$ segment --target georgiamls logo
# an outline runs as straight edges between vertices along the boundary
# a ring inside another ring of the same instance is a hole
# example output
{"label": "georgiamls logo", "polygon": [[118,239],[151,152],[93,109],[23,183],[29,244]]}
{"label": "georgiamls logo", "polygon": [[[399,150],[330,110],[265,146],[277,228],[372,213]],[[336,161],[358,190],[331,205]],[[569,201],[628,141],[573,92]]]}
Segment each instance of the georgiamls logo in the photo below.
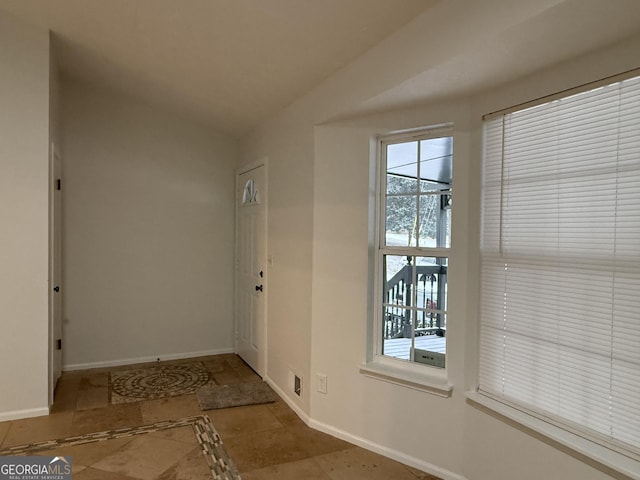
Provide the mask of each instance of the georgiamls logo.
{"label": "georgiamls logo", "polygon": [[0,480],[70,480],[72,473],[72,457],[66,458],[62,456],[26,456],[22,457],[0,456]]}

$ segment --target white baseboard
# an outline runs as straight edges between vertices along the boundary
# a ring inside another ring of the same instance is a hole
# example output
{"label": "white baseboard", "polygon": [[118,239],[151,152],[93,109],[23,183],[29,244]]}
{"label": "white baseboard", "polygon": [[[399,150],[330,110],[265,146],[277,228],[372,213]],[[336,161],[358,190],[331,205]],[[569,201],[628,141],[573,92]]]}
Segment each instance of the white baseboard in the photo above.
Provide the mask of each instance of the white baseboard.
{"label": "white baseboard", "polygon": [[15,420],[34,417],[45,416],[49,415],[49,407],[44,407],[40,408],[5,412],[0,412],[0,422]]}
{"label": "white baseboard", "polygon": [[305,423],[305,424],[309,425],[311,420],[308,414],[302,410],[302,408],[296,403],[270,378],[270,377],[266,376],[262,379],[269,384],[269,385],[287,404]]}
{"label": "white baseboard", "polygon": [[313,419],[310,419],[307,423],[310,427],[366,449],[420,470],[443,479],[444,480],[468,480],[463,476],[455,473],[399,451],[377,444],[366,439],[349,433]]}
{"label": "white baseboard", "polygon": [[183,359],[223,354],[234,353],[234,348],[219,349],[184,353],[170,354],[142,357],[96,362],[77,364],[63,365],[62,371],[71,371],[111,367],[144,363],[155,362],[159,359],[162,361]]}
{"label": "white baseboard", "polygon": [[379,454],[443,479],[444,480],[468,480],[463,476],[455,473],[399,451],[386,447],[349,433],[313,419],[301,409],[299,405],[292,399],[271,379],[267,375],[263,378],[270,386],[301,419],[308,426],[322,432]]}

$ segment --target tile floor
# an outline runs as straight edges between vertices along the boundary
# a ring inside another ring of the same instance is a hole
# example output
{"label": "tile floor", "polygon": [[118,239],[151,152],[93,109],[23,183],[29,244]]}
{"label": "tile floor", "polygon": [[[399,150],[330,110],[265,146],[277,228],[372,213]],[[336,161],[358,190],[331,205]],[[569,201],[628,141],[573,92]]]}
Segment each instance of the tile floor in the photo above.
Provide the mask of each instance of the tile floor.
{"label": "tile floor", "polygon": [[[195,394],[110,406],[108,398],[108,368],[62,374],[56,393],[56,400],[52,415],[0,423],[0,450],[36,442],[126,427],[133,427],[207,414],[222,438],[226,449],[240,471],[243,480],[419,480],[437,479],[432,476],[307,427],[283,401],[270,404],[207,411],[201,412]],[[210,480],[212,476],[191,426],[185,426],[138,435],[38,452],[34,454],[73,456],[74,480]],[[257,378],[254,372],[235,355],[219,355],[184,361],[202,361],[217,384],[230,384]]]}

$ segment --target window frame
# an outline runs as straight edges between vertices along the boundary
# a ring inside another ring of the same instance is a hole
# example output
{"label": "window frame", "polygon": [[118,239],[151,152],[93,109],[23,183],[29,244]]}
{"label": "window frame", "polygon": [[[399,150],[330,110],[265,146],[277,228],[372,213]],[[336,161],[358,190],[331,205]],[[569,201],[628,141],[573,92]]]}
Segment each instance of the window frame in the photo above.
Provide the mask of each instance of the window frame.
{"label": "window frame", "polygon": [[[377,136],[375,140],[376,176],[374,235],[374,244],[373,248],[374,262],[373,323],[373,333],[370,343],[371,358],[361,369],[361,374],[446,397],[450,396],[452,387],[447,380],[447,367],[442,368],[416,362],[407,361],[382,354],[384,341],[382,333],[383,321],[382,305],[384,300],[383,285],[383,261],[385,255],[447,258],[448,266],[452,255],[453,238],[448,247],[418,247],[386,246],[386,147],[390,145],[446,137],[455,138],[453,124],[449,123]],[[449,195],[453,194],[451,188]]]}

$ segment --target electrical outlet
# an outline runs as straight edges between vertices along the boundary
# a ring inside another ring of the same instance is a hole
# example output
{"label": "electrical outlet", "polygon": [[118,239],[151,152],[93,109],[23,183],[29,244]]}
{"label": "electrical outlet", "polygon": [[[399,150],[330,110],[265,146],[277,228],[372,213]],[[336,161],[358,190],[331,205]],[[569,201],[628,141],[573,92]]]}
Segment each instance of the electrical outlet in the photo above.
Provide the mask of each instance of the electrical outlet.
{"label": "electrical outlet", "polygon": [[318,373],[317,376],[317,391],[320,393],[327,394],[327,375],[325,374]]}

